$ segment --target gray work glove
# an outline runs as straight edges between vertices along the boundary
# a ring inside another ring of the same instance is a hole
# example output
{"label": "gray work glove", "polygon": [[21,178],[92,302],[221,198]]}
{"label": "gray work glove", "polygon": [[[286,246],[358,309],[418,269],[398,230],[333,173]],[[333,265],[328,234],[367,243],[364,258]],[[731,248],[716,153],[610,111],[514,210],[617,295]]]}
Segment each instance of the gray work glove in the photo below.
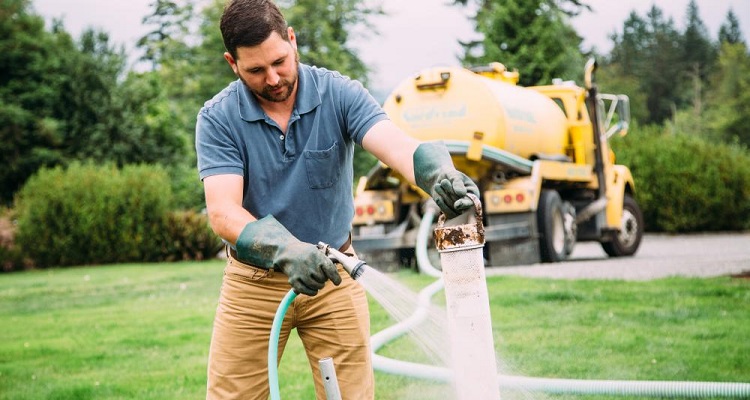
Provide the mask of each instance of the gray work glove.
{"label": "gray work glove", "polygon": [[474,203],[466,194],[472,193],[479,197],[479,190],[475,183],[466,175],[455,169],[447,148],[443,142],[424,142],[418,146],[413,156],[416,185],[429,194],[448,219],[454,218],[473,207]]}
{"label": "gray work glove", "polygon": [[288,276],[288,281],[296,293],[313,296],[324,287],[325,282],[330,279],[335,285],[341,284],[341,278],[334,263],[314,245],[300,241],[295,237],[271,215],[247,224],[237,239],[236,248],[238,259],[243,262],[266,269],[274,269],[282,272]]}

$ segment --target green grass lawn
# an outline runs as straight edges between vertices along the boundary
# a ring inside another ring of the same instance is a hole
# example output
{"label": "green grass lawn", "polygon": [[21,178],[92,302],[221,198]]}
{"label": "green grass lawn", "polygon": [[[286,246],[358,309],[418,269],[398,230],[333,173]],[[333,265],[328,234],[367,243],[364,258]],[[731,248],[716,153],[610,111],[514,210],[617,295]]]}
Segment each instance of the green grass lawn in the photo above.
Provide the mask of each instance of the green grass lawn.
{"label": "green grass lawn", "polygon": [[[0,275],[0,399],[204,399],[206,357],[223,267],[221,260],[197,263],[147,264],[46,270]],[[750,382],[750,280],[728,278],[698,279],[671,278],[647,282],[593,281],[566,281],[494,276],[488,280],[496,348],[513,373],[531,376],[590,379],[684,380]],[[290,341],[280,367],[281,394],[284,399],[314,399],[311,375],[299,339]],[[376,373],[377,399],[450,399],[446,385]],[[380,354],[402,358],[419,358],[418,348],[405,338],[386,347]],[[373,333],[392,324],[389,315],[375,303],[371,303]],[[404,271],[394,276],[416,290],[432,282],[431,278]],[[575,397],[534,395],[534,398],[571,398]]]}

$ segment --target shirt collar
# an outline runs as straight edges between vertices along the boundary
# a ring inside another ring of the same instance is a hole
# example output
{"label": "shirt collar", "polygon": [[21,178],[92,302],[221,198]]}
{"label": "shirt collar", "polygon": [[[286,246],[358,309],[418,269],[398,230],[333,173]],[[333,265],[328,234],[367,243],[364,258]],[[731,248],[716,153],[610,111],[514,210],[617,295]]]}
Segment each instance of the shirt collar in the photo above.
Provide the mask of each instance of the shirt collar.
{"label": "shirt collar", "polygon": [[[322,103],[318,89],[317,84],[313,78],[311,68],[304,64],[300,63],[298,73],[298,85],[295,103],[295,112],[301,115],[310,112]],[[239,79],[235,83],[240,86],[238,99],[239,105],[239,114],[242,119],[249,122],[266,119],[265,114],[254,95],[250,91]]]}

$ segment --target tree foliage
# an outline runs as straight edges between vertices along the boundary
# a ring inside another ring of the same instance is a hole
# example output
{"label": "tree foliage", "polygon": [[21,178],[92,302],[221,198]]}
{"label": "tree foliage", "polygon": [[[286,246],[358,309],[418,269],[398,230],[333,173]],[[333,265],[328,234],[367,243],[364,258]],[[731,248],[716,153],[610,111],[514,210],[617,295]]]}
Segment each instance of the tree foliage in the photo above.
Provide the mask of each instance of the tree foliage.
{"label": "tree foliage", "polygon": [[672,116],[674,108],[680,108],[686,103],[680,94],[680,83],[684,74],[684,53],[680,34],[676,29],[672,19],[665,19],[663,11],[654,4],[644,19],[633,11],[624,23],[622,33],[612,35],[614,46],[609,58],[611,63],[620,65],[623,72],[638,78],[640,91],[646,93],[646,104],[649,114],[646,123],[661,123]]}
{"label": "tree foliage", "polygon": [[152,70],[156,70],[159,65],[187,46],[184,42],[179,41],[190,32],[189,23],[194,17],[193,11],[194,7],[193,3],[188,1],[184,4],[169,0],[155,0],[150,4],[154,12],[142,18],[142,24],[146,26],[152,26],[152,30],[138,40],[135,45],[145,51],[140,60],[151,63]]}
{"label": "tree foliage", "polygon": [[121,46],[112,45],[106,32],[88,29],[76,41],[65,31],[62,21],[55,21],[49,31],[45,29],[44,19],[33,13],[28,0],[4,0],[0,5],[0,50],[4,54],[0,61],[0,138],[4,167],[0,172],[0,203],[10,203],[14,194],[32,174],[42,167],[68,164],[72,160],[91,160],[99,162],[113,162],[119,165],[134,163],[168,163],[184,157],[187,142],[171,126],[171,119],[158,104],[162,99],[161,89],[146,82],[125,79],[126,57]]}
{"label": "tree foliage", "polygon": [[716,138],[724,141],[741,143],[750,148],[750,132],[748,121],[750,114],[750,54],[746,45],[742,42],[727,42],[722,43],[715,73],[712,77],[712,84],[708,96],[709,104],[705,114],[706,124]]}
{"label": "tree foliage", "polygon": [[339,71],[367,85],[369,68],[359,57],[357,51],[351,46],[352,32],[373,32],[373,27],[368,20],[372,17],[383,14],[382,8],[378,6],[371,6],[368,2],[361,0],[297,0],[280,2],[289,25],[293,27],[297,35],[298,49],[302,61],[309,64]]}
{"label": "tree foliage", "polygon": [[61,130],[62,121],[54,118],[53,113],[57,95],[61,92],[67,65],[63,55],[73,49],[72,41],[68,35],[60,32],[52,33],[45,32],[43,19],[29,12],[30,3],[26,0],[4,0],[0,9],[0,51],[3,55],[0,59],[0,148],[4,166],[0,170],[0,203],[9,203],[16,190],[41,166],[58,164],[64,159],[58,150],[64,140]]}
{"label": "tree foliage", "polygon": [[[510,0],[506,1],[486,0],[478,0],[478,9],[473,19],[478,33],[483,36],[480,40],[462,43],[464,53],[460,60],[467,65],[481,65],[496,61],[520,72],[520,84],[526,86],[544,84],[550,84],[553,78],[572,80],[579,78],[584,61],[580,47],[582,40],[569,22],[569,17],[587,6],[576,0]],[[468,5],[469,0],[455,0],[456,4]]]}
{"label": "tree foliage", "polygon": [[726,42],[731,44],[740,43],[744,43],[746,44],[742,38],[743,37],[741,31],[739,24],[739,20],[731,8],[727,14],[725,21],[720,28],[719,33],[719,42],[722,43]]}

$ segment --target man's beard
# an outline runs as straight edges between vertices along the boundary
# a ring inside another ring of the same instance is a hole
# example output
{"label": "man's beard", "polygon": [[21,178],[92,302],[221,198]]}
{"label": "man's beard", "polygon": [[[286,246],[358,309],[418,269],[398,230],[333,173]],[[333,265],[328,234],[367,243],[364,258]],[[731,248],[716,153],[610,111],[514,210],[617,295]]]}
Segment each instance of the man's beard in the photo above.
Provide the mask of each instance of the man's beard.
{"label": "man's beard", "polygon": [[[297,73],[295,73],[291,80],[286,80],[282,79],[277,86],[270,86],[266,85],[261,92],[253,91],[254,94],[268,101],[273,102],[284,102],[290,97],[294,90],[295,85],[297,81]],[[279,94],[272,93],[278,88],[284,88],[284,90]]]}
{"label": "man's beard", "polygon": [[[261,91],[257,91],[253,89],[240,77],[243,82],[250,90],[256,96],[271,102],[284,102],[292,95],[299,76],[299,55],[295,53],[295,68],[294,73],[290,80],[281,79],[278,85],[275,86],[265,85]],[[284,88],[284,90],[279,94],[272,93],[278,88]]]}

